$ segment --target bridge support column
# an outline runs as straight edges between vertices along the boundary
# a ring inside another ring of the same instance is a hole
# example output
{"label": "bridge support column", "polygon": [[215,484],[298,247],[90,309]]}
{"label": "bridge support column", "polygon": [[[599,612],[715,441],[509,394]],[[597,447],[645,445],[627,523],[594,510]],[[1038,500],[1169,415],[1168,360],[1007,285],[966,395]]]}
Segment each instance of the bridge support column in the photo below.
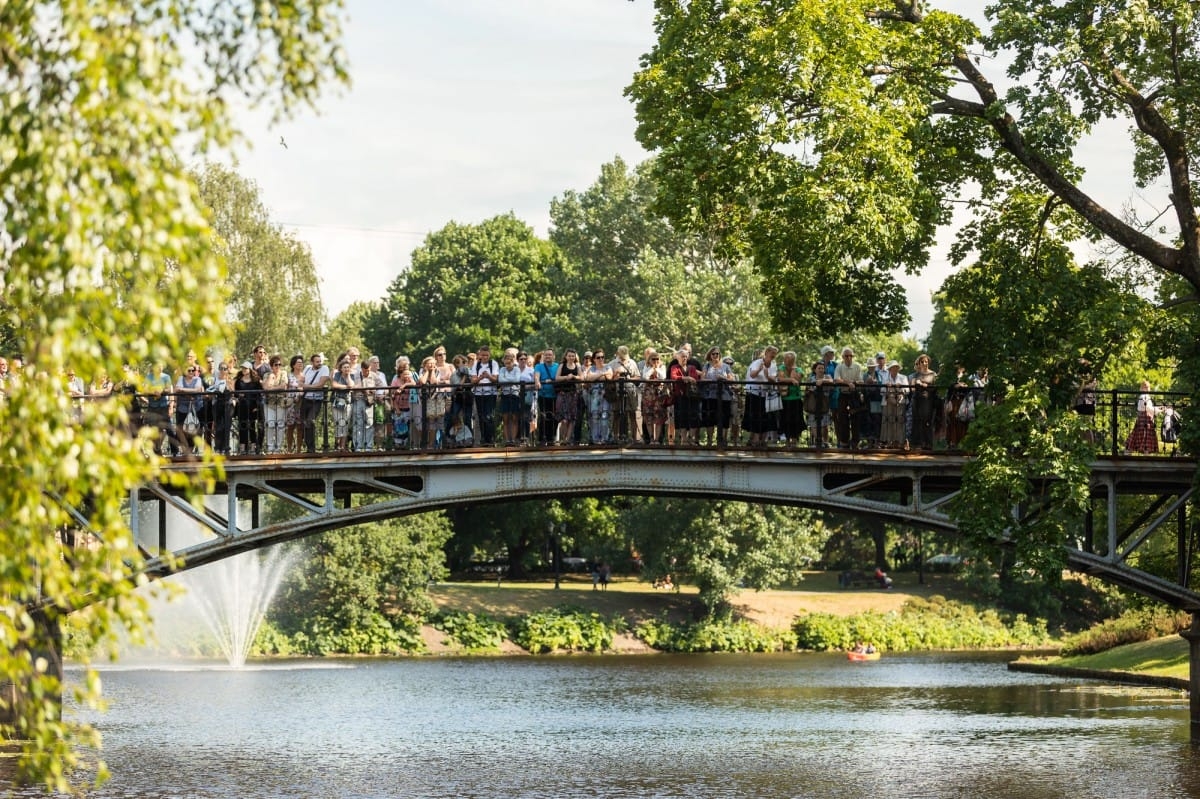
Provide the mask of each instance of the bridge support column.
{"label": "bridge support column", "polygon": [[1189,643],[1189,710],[1191,741],[1195,744],[1200,744],[1200,613],[1192,613],[1192,626],[1181,634]]}

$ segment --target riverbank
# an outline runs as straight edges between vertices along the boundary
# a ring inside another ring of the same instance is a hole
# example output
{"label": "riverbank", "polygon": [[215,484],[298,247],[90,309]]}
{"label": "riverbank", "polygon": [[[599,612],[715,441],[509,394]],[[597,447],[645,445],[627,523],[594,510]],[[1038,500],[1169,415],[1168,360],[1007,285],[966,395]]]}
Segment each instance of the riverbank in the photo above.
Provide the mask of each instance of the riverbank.
{"label": "riverbank", "polygon": [[1187,690],[1189,686],[1189,649],[1187,641],[1179,636],[1169,636],[1122,646],[1096,654],[1070,657],[1025,657],[1009,664],[1010,670],[1106,680],[1120,683],[1146,685]]}
{"label": "riverbank", "polygon": [[[451,582],[432,585],[428,592],[440,611],[481,614],[494,618],[518,617],[566,605],[594,612],[606,618],[620,617],[630,631],[641,622],[664,618],[677,624],[696,619],[699,609],[697,589],[688,586],[666,591],[654,589],[651,584],[635,579],[616,579],[604,590],[595,590],[588,575],[564,575],[559,590],[550,582]],[[845,616],[871,611],[882,613],[898,611],[911,599],[940,595],[957,597],[963,594],[952,574],[927,574],[922,584],[912,572],[895,575],[892,590],[861,587],[840,588],[835,572],[805,572],[802,580],[793,590],[739,591],[730,600],[735,617],[776,630],[789,627],[796,617],[807,613],[826,613]],[[430,654],[443,655],[463,652],[443,633],[427,625],[422,628],[422,637]],[[620,653],[652,653],[656,651],[628,632],[615,639],[613,651]],[[506,638],[499,651],[517,655],[525,651]]]}
{"label": "riverbank", "polygon": [[[605,591],[595,590],[586,575],[567,575],[556,590],[550,582],[481,582],[443,583],[431,587],[429,592],[440,611],[482,614],[495,618],[522,616],[566,605],[590,611],[607,618],[620,617],[629,631],[644,621],[664,618],[677,625],[694,619],[698,610],[697,590],[691,586],[669,591],[656,590],[647,583],[630,579],[613,581]],[[869,611],[883,613],[898,611],[911,599],[943,595],[963,597],[963,591],[951,574],[927,575],[924,585],[912,574],[899,574],[891,590],[839,587],[834,573],[810,572],[797,587],[789,590],[741,591],[730,598],[735,617],[776,629],[790,627],[798,616],[815,613],[849,616]],[[1180,636],[1168,637],[1127,645],[1093,655],[1070,657],[1022,657],[1009,664],[1012,670],[1187,690],[1188,686],[1188,646]],[[465,650],[442,632],[426,624],[421,634],[429,653],[436,655],[462,654]],[[611,651],[618,654],[652,654],[657,651],[627,631],[616,636]],[[506,638],[499,648],[503,654],[526,654],[526,650]]]}

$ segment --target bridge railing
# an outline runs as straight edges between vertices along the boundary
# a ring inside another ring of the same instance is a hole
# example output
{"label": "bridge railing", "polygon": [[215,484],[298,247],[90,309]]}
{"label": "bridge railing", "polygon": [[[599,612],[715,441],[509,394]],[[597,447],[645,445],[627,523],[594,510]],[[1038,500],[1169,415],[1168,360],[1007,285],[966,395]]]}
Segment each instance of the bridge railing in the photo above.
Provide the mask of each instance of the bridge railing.
{"label": "bridge railing", "polygon": [[[999,400],[983,389],[965,387],[856,385],[850,386],[777,385],[769,388],[755,383],[623,379],[580,383],[551,392],[535,390],[531,384],[505,384],[483,393],[465,386],[356,387],[347,389],[125,394],[133,425],[158,429],[157,445],[163,454],[190,454],[202,444],[226,455],[289,455],[500,447],[619,446],[771,447],[960,452],[963,438],[980,409]],[[1088,436],[1102,456],[1177,454],[1180,426],[1192,422],[1188,396],[1177,392],[1148,392],[1155,413],[1138,413],[1145,402],[1143,392],[1098,388],[1074,409],[1087,421]]]}

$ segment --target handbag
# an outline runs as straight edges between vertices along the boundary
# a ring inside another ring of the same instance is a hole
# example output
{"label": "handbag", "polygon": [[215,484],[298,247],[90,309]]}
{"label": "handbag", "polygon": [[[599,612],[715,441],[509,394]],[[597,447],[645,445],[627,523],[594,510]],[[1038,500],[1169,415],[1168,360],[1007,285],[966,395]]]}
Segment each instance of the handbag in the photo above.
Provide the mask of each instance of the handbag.
{"label": "handbag", "polygon": [[807,414],[815,416],[822,416],[828,412],[828,400],[826,392],[820,388],[810,388],[806,390],[804,400],[804,409]]}
{"label": "handbag", "polygon": [[449,398],[447,394],[441,391],[437,391],[427,398],[425,413],[426,418],[440,417],[445,415],[449,409]]}
{"label": "handbag", "polygon": [[776,392],[771,392],[766,395],[765,402],[765,409],[767,413],[777,412],[782,410],[782,397]]}
{"label": "handbag", "polygon": [[189,410],[183,425],[185,434],[191,436],[199,433],[200,427],[198,418],[194,410]]}
{"label": "handbag", "polygon": [[972,421],[975,417],[975,399],[973,394],[968,394],[962,401],[959,407],[957,415],[959,420],[965,422]]}

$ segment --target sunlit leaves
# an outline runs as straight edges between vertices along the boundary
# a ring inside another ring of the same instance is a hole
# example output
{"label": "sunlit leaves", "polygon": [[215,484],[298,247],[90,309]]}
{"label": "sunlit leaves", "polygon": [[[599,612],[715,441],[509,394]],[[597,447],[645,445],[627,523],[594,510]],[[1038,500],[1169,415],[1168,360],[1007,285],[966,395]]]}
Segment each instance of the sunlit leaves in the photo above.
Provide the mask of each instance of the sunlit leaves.
{"label": "sunlit leaves", "polygon": [[1089,466],[1094,453],[1078,416],[1069,411],[1049,408],[1045,389],[1032,381],[1015,387],[1001,404],[980,409],[962,446],[978,455],[964,466],[962,492],[949,509],[961,531],[981,551],[994,550],[998,541],[1011,545],[1014,559],[1050,579],[1057,580],[1065,564],[1065,545],[1080,529],[1089,504]]}
{"label": "sunlit leaves", "polygon": [[[147,621],[145,599],[132,593],[142,555],[130,533],[125,504],[135,486],[156,478],[159,466],[144,438],[130,437],[123,400],[86,402],[77,414],[62,387],[68,368],[91,384],[105,374],[118,383],[138,380],[123,364],[170,363],[184,347],[200,348],[223,338],[224,272],[196,186],[181,165],[180,138],[201,150],[231,139],[227,104],[234,96],[275,97],[284,106],[311,101],[322,82],[345,75],[337,2],[196,4],[186,0],[161,0],[132,5],[98,0],[0,4],[0,289],[12,346],[29,360],[0,401],[0,461],[5,489],[0,492],[0,596],[4,596],[0,622],[0,672],[32,699],[19,704],[15,724],[0,733],[21,739],[23,774],[61,791],[79,776],[79,745],[95,743],[90,731],[57,714],[58,680],[29,654],[44,647],[46,631],[30,623],[30,602],[65,611],[95,602],[72,630],[83,650],[108,646],[120,627],[142,630]],[[77,509],[86,523],[85,545],[64,551],[60,536],[81,526],[67,508]],[[82,704],[94,704],[100,687],[93,673],[86,671],[75,693]]]}
{"label": "sunlit leaves", "polygon": [[554,247],[534,234],[531,228],[509,213],[472,225],[451,222],[427,236],[425,242],[413,252],[411,268],[394,279],[381,309],[369,315],[363,331],[367,345],[387,364],[399,354],[408,355],[415,366],[438,345],[445,345],[450,355],[472,351],[486,343],[497,353],[505,347],[524,345],[527,338],[536,333],[543,315],[556,304],[548,276],[560,258]]}

